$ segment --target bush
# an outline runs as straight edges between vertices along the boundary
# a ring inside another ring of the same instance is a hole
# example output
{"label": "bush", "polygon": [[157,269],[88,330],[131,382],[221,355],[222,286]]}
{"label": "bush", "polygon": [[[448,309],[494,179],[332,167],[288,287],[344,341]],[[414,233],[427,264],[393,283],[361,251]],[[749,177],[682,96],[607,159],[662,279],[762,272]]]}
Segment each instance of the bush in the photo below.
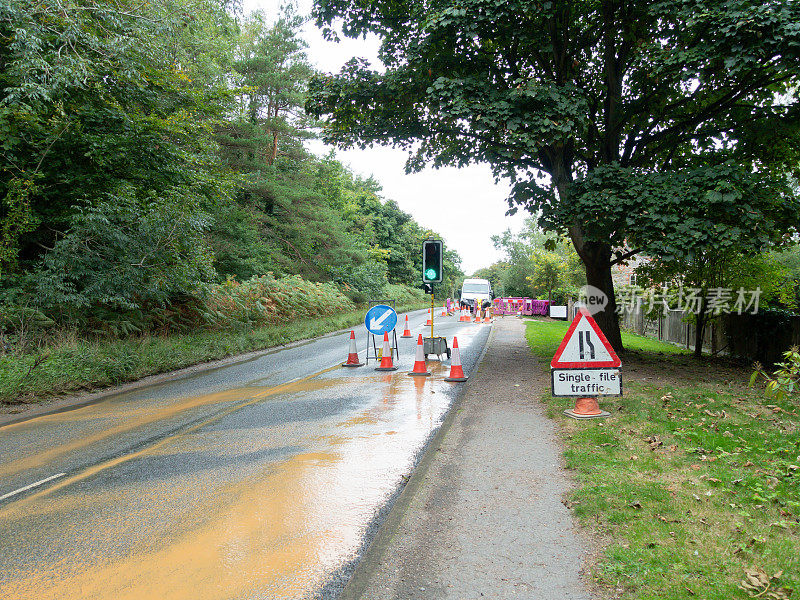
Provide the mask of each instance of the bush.
{"label": "bush", "polygon": [[372,299],[382,298],[385,294],[385,290],[388,285],[387,273],[388,269],[385,261],[371,260],[360,264],[350,265],[343,267],[338,267],[329,269],[330,276],[334,282],[338,283],[348,296],[355,302],[360,304]]}
{"label": "bush", "polygon": [[43,265],[35,277],[38,305],[51,313],[58,313],[68,319],[81,319],[98,306],[111,311],[140,310],[155,306],[165,306],[177,296],[195,293],[200,282],[213,279],[212,256],[203,238],[209,223],[208,218],[193,207],[190,200],[176,193],[166,198],[141,201],[134,197],[132,190],[124,189],[97,205],[79,209],[68,232],[45,257]]}
{"label": "bush", "polygon": [[231,279],[222,284],[206,286],[206,295],[201,302],[200,313],[206,325],[219,329],[234,327],[285,323],[294,319],[311,318],[352,310],[356,307],[335,285],[328,283],[316,283],[305,280],[298,276],[288,276],[277,279],[270,273],[264,276],[251,278],[241,284]]}

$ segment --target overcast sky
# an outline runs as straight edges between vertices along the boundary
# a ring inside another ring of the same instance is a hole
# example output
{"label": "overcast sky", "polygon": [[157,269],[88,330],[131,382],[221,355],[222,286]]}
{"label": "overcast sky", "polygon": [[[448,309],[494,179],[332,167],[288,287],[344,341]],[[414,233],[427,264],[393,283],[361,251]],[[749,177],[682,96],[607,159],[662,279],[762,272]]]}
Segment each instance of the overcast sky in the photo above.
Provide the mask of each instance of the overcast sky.
{"label": "overcast sky", "polygon": [[[508,185],[503,182],[496,185],[487,165],[475,165],[464,168],[427,169],[420,173],[409,175],[404,174],[405,153],[391,148],[377,147],[369,150],[336,150],[337,158],[357,173],[365,177],[372,175],[383,187],[383,197],[396,200],[401,209],[411,214],[424,227],[435,230],[443,236],[446,248],[455,249],[462,257],[464,271],[469,274],[502,258],[501,254],[494,249],[490,237],[509,228],[519,231],[526,213],[522,212],[512,217],[506,217]],[[326,41],[314,24],[309,22],[302,33],[309,46],[308,55],[312,64],[324,72],[335,73],[353,56],[366,58],[376,65],[378,44],[375,38],[355,41],[345,38],[338,44]],[[278,13],[282,0],[244,0],[244,11],[263,10],[269,18],[274,18]],[[309,149],[316,154],[324,154],[331,149],[320,142],[309,142]],[[310,15],[313,0],[298,0],[300,14]]]}

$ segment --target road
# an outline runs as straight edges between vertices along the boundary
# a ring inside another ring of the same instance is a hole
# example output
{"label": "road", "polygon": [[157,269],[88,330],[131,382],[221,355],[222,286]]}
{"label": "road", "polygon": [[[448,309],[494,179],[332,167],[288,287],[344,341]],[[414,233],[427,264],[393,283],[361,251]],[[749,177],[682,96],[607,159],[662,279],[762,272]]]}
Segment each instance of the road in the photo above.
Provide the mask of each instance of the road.
{"label": "road", "polygon": [[[438,426],[464,384],[446,383],[449,364],[430,361],[431,378],[409,377],[417,333],[427,334],[424,311],[410,315],[414,339],[400,339],[399,371],[388,373],[374,372],[375,363],[354,370],[339,367],[346,356],[349,333],[334,334],[226,366],[109,397],[97,403],[0,427],[0,599],[188,599],[308,598],[334,597],[431,434]],[[437,336],[458,337],[465,369],[469,375],[487,339],[490,326],[457,322],[457,317],[437,318]],[[363,326],[356,330],[363,359],[366,338]]]}

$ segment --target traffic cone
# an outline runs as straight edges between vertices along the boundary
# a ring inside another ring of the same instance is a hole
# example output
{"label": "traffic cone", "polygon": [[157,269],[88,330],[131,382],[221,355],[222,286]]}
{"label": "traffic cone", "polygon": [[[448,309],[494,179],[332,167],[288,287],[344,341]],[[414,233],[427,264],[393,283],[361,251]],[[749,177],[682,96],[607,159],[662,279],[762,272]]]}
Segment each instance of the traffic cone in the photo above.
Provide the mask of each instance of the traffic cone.
{"label": "traffic cone", "polygon": [[349,345],[349,352],[347,362],[341,366],[348,367],[357,367],[362,366],[365,364],[359,361],[358,353],[356,348],[356,344],[354,331],[351,330]]}
{"label": "traffic cone", "polygon": [[602,418],[610,417],[610,413],[599,408],[597,397],[582,397],[576,399],[575,405],[573,409],[568,409],[563,412],[568,416],[577,419]]}
{"label": "traffic cone", "polygon": [[461,315],[459,319],[459,322],[469,322],[470,320],[469,312],[467,308],[463,307],[461,311]]}
{"label": "traffic cone", "polygon": [[477,304],[476,306],[475,317],[473,322],[476,323],[481,323],[480,312],[480,308]]}
{"label": "traffic cone", "polygon": [[452,382],[462,382],[467,381],[467,377],[465,375],[461,363],[460,352],[456,336],[453,339],[453,345],[451,351],[451,368],[449,377],[445,378],[445,381]]}
{"label": "traffic cone", "polygon": [[405,328],[401,336],[403,338],[410,338],[413,336],[412,335],[409,328],[409,324],[408,315],[406,315],[405,318]]}
{"label": "traffic cone", "polygon": [[392,351],[389,344],[388,333],[385,332],[381,352],[381,359],[380,366],[374,369],[378,371],[393,371],[398,369],[393,365],[392,356]]}
{"label": "traffic cone", "polygon": [[422,334],[419,333],[416,351],[415,362],[412,371],[408,373],[411,376],[429,376],[432,374],[427,370],[423,346],[423,339]]}
{"label": "traffic cone", "polygon": [[446,306],[443,306],[441,315],[439,316],[444,317],[448,316],[447,310]]}
{"label": "traffic cone", "polygon": [[432,310],[434,309],[429,309],[429,310],[428,318],[425,324],[425,326],[431,326],[432,324]]}
{"label": "traffic cone", "polygon": [[491,324],[492,320],[490,309],[486,308],[485,315],[483,323],[486,324]]}

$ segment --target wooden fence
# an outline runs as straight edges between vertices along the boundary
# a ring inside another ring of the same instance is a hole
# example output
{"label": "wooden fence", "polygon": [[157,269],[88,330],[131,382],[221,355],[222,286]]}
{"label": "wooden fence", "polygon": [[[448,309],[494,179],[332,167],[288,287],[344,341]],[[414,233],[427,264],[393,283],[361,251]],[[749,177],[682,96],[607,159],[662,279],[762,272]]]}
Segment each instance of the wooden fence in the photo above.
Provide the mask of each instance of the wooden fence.
{"label": "wooden fence", "polygon": [[[758,360],[765,364],[771,364],[781,359],[781,353],[793,345],[800,345],[800,315],[788,316],[783,315],[780,319],[770,319],[767,312],[755,315],[747,314],[723,314],[713,320],[705,327],[703,349],[714,354],[722,354],[750,361]],[[687,313],[679,310],[673,310],[650,319],[639,309],[632,310],[624,308],[620,316],[620,326],[625,330],[682,346],[690,350],[694,349],[695,327],[687,318]]]}

